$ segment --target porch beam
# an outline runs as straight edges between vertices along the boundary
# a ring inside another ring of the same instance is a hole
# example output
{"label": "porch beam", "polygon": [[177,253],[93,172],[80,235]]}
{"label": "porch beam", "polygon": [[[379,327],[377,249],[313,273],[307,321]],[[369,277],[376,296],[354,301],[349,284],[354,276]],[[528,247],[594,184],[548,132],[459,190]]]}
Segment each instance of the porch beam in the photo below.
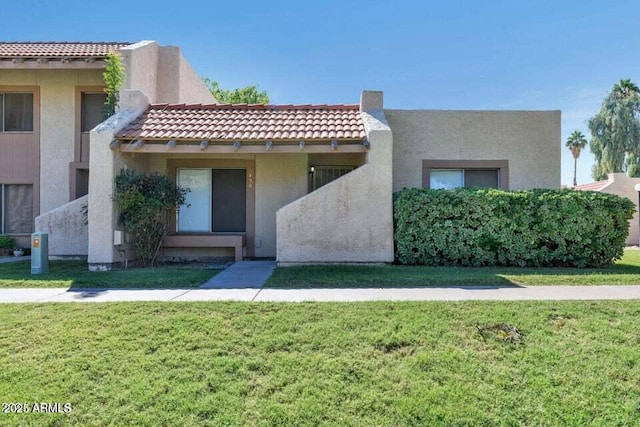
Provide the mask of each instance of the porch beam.
{"label": "porch beam", "polygon": [[0,69],[104,69],[105,65],[103,59],[86,58],[54,58],[56,59],[42,58],[38,59],[34,58],[0,58]]}
{"label": "porch beam", "polygon": [[[186,153],[190,154],[209,153],[248,153],[252,154],[267,153],[300,153],[300,145],[279,145],[273,144],[270,150],[264,145],[243,145],[237,149],[232,145],[209,145],[203,151],[200,145],[178,145],[170,151],[174,153]],[[313,153],[359,153],[366,152],[367,148],[360,143],[355,144],[344,144],[338,145],[335,149],[330,145],[305,145],[304,152]],[[121,152],[152,153],[167,153],[167,148],[166,144],[156,144],[148,142],[141,147],[136,149],[129,144],[121,144],[117,149]]]}

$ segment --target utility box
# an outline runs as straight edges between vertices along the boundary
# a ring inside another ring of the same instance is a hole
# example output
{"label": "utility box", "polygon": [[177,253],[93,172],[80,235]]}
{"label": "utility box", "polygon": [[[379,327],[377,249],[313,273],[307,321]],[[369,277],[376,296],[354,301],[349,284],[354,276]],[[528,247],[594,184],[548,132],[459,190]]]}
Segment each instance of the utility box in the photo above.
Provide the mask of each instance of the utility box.
{"label": "utility box", "polygon": [[31,275],[44,274],[49,273],[48,248],[48,233],[33,233],[31,236]]}

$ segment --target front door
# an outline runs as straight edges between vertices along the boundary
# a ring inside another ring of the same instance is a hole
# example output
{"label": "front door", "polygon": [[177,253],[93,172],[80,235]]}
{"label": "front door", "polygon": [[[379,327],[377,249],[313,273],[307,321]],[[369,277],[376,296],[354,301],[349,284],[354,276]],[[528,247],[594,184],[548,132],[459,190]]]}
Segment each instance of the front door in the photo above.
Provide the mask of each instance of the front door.
{"label": "front door", "polygon": [[246,232],[246,169],[212,169],[212,219],[211,228],[213,232]]}

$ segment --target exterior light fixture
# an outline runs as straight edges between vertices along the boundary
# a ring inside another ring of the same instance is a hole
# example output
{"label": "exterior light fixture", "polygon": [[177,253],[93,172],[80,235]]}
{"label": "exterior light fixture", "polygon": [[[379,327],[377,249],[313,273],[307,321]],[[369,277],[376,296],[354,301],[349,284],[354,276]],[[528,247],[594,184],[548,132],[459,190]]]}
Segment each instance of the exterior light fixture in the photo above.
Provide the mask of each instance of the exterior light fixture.
{"label": "exterior light fixture", "polygon": [[311,174],[315,173],[315,166],[311,165],[313,166],[310,166],[309,171],[310,175]]}
{"label": "exterior light fixture", "polygon": [[363,139],[362,145],[367,149],[371,148],[370,147],[370,141],[369,143],[368,139]]}
{"label": "exterior light fixture", "polygon": [[202,141],[199,146],[201,151],[202,151],[206,150],[209,144],[207,141]]}
{"label": "exterior light fixture", "polygon": [[177,144],[177,141],[173,140],[169,140],[166,145],[167,149],[170,150],[175,148]]}
{"label": "exterior light fixture", "polygon": [[143,147],[144,145],[144,141],[142,140],[136,140],[134,141],[133,141],[132,145],[135,150],[137,150]]}
{"label": "exterior light fixture", "polygon": [[337,140],[333,140],[331,143],[331,148],[334,150],[336,150],[338,146],[338,142]]}
{"label": "exterior light fixture", "polygon": [[240,148],[241,144],[240,141],[235,141],[232,146],[233,146],[233,150],[236,151]]}
{"label": "exterior light fixture", "polygon": [[267,151],[268,151],[272,150],[273,146],[273,142],[271,141],[267,141],[266,143],[266,147]]}
{"label": "exterior light fixture", "polygon": [[306,144],[304,140],[301,140],[299,143],[299,149],[302,150],[304,149]]}

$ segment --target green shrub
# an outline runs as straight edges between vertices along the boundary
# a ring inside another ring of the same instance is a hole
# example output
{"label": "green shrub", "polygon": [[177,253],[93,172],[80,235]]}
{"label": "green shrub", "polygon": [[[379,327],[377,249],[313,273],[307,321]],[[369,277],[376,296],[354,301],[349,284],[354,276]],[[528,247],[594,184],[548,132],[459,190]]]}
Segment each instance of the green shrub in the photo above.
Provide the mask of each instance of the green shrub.
{"label": "green shrub", "polygon": [[634,204],[628,199],[604,193],[567,190],[539,190],[510,192],[493,189],[468,189],[446,190],[407,189],[394,194],[394,216],[396,259],[403,264],[488,266],[493,265],[520,266],[560,266],[589,267],[604,266],[621,257],[628,232],[628,224],[635,210]]}
{"label": "green shrub", "polygon": [[175,214],[175,210],[185,203],[185,196],[188,190],[180,188],[165,175],[154,173],[150,174],[138,173],[132,170],[121,170],[115,180],[116,191],[114,197],[119,213],[119,221],[131,235],[132,243],[138,257],[144,266],[154,266],[163,240],[167,233],[169,218]]}
{"label": "green shrub", "polygon": [[14,248],[15,244],[15,239],[7,235],[0,235],[0,249],[6,249],[11,250]]}

